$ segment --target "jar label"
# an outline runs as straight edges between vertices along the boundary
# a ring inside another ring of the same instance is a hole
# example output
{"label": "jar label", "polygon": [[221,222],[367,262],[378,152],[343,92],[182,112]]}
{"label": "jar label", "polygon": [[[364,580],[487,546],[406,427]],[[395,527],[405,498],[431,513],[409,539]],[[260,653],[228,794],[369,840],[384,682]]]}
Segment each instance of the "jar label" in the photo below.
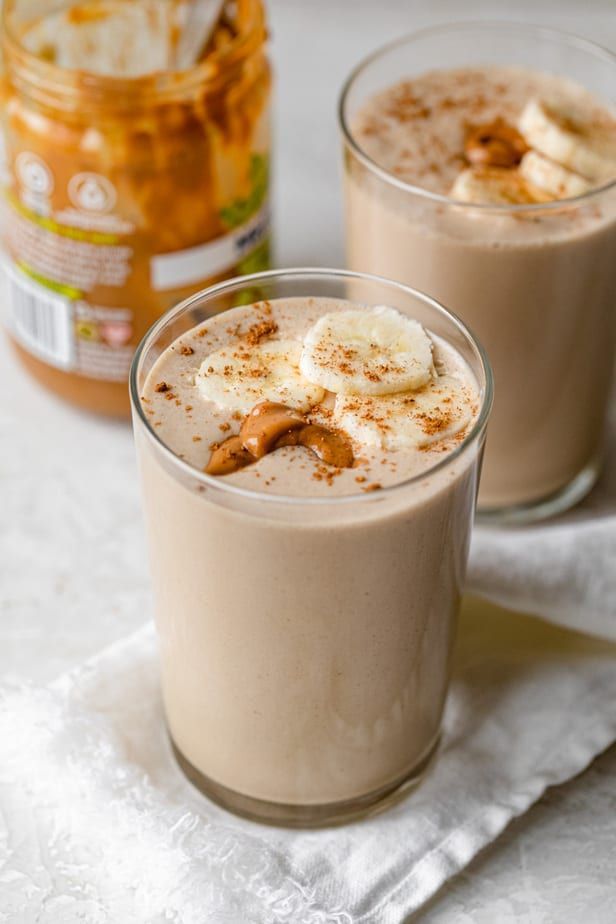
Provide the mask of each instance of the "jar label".
{"label": "jar label", "polygon": [[[111,300],[121,303],[111,306],[97,304],[91,295],[96,289],[121,290],[132,271],[133,248],[128,245],[126,232],[133,229],[119,226],[118,219],[101,209],[91,216],[84,212],[80,225],[68,211],[53,214],[45,195],[31,202],[23,194],[19,198],[8,192],[4,227],[8,253],[3,266],[6,322],[13,336],[28,352],[52,366],[107,381],[126,381],[132,356],[133,314],[117,297]],[[38,161],[30,157],[27,192],[32,193],[32,164],[38,167]],[[91,225],[97,221],[101,230],[95,230]]]}
{"label": "jar label", "polygon": [[[218,237],[190,247],[152,255],[147,231],[136,227],[126,214],[119,214],[116,188],[105,176],[89,170],[70,175],[62,185],[40,156],[26,151],[14,158],[14,178],[6,193],[3,233],[6,253],[3,271],[5,290],[4,307],[8,329],[22,347],[42,361],[61,370],[111,382],[127,380],[134,347],[149,325],[142,316],[148,311],[151,322],[178,299],[207,285],[212,278],[264,269],[268,266],[269,218],[267,160],[263,155],[251,155],[249,192],[221,209],[217,216],[224,232]],[[51,198],[63,191],[61,200]]]}
{"label": "jar label", "polygon": [[59,368],[68,369],[73,367],[74,359],[73,314],[71,300],[40,285],[7,262],[4,267],[4,279],[5,287],[3,302],[9,309],[8,324],[16,339],[31,352],[43,360]]}
{"label": "jar label", "polygon": [[132,314],[131,310],[93,306],[71,293],[69,288],[57,285],[55,289],[50,288],[50,279],[44,284],[15,264],[5,261],[3,268],[4,295],[3,302],[8,310],[7,326],[16,340],[29,352],[48,364],[66,371],[80,371],[92,378],[108,381],[126,381],[134,348],[130,344],[132,334]]}
{"label": "jar label", "polygon": [[226,272],[241,263],[244,258],[268,238],[270,218],[267,202],[252,219],[224,236],[197,246],[154,256],[151,261],[151,286],[156,291],[178,288],[196,283],[208,277],[213,277]]}

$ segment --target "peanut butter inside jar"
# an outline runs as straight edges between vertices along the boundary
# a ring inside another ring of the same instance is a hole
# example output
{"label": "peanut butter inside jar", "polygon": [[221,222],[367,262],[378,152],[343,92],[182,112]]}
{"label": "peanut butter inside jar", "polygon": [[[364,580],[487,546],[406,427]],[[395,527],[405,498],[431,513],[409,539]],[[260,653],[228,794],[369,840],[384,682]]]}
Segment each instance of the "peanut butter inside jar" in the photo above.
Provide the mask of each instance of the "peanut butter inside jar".
{"label": "peanut butter inside jar", "polygon": [[152,323],[173,304],[212,283],[231,276],[267,268],[269,261],[268,167],[271,74],[265,48],[266,33],[262,0],[227,1],[196,62],[187,69],[176,68],[177,49],[188,8],[187,0],[98,0],[56,5],[8,0],[3,11],[2,38],[4,54],[1,173],[4,190],[2,228],[8,333],[23,364],[47,388],[82,408],[113,416],[128,416],[127,378],[133,350]]}

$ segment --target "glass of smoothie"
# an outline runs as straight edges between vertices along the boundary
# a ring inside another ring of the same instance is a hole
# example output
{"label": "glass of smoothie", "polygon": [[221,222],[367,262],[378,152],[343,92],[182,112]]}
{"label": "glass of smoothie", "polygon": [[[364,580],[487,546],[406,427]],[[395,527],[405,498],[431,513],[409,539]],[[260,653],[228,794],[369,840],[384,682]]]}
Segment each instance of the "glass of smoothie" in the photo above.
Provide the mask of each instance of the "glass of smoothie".
{"label": "glass of smoothie", "polygon": [[616,95],[616,56],[587,41],[546,29],[506,23],[467,23],[436,27],[396,41],[369,57],[352,73],[341,95],[340,114],[344,146],[347,256],[350,269],[378,273],[419,287],[447,305],[482,339],[494,369],[496,395],[478,502],[483,517],[502,522],[530,522],[569,508],[589,491],[600,472],[616,339],[616,123],[613,106]]}
{"label": "glass of smoothie", "polygon": [[180,766],[204,793],[233,811],[266,822],[311,826],[352,818],[419,780],[437,747],[492,390],[490,369],[482,349],[461,322],[435,301],[402,284],[350,272],[309,269],[262,273],[217,285],[181,303],[154,326],[138,349],[131,372],[131,393],[161,650],[163,696],[169,732]]}

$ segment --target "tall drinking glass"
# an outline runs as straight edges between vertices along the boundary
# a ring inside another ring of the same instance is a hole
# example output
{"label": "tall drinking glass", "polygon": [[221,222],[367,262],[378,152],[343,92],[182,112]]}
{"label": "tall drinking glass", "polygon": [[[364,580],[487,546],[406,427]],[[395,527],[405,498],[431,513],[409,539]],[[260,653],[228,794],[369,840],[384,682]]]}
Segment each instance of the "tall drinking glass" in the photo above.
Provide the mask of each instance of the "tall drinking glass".
{"label": "tall drinking glass", "polygon": [[371,55],[353,71],[340,97],[340,119],[344,146],[347,258],[350,269],[377,273],[414,285],[436,297],[460,316],[482,340],[494,369],[496,395],[479,496],[479,513],[496,520],[524,522],[544,517],[570,507],[590,490],[600,471],[616,340],[616,195],[614,180],[577,198],[532,205],[488,205],[460,202],[406,182],[371,159],[355,136],[357,114],[377,93],[436,69],[508,66],[545,72],[578,82],[611,110],[616,98],[616,56],[588,41],[547,29],[506,23],[463,23],[433,28],[396,41]]}
{"label": "tall drinking glass", "polygon": [[[132,367],[131,396],[150,551],[157,626],[160,634],[163,694],[169,732],[180,764],[202,791],[231,810],[265,821],[311,826],[352,817],[421,777],[436,748],[449,680],[451,648],[465,569],[482,451],[491,403],[491,373],[483,352],[463,324],[438,303],[404,285],[346,271],[296,270],[259,274],[214,286],[172,309],[151,330],[139,348]],[[457,447],[420,475],[379,491],[333,497],[280,495],[245,489],[192,468],[162,443],[140,398],[149,372],[165,348],[201,321],[246,299],[247,294],[269,300],[303,297],[349,299],[371,305],[387,304],[412,317],[460,352],[477,382],[480,406],[475,424]]]}

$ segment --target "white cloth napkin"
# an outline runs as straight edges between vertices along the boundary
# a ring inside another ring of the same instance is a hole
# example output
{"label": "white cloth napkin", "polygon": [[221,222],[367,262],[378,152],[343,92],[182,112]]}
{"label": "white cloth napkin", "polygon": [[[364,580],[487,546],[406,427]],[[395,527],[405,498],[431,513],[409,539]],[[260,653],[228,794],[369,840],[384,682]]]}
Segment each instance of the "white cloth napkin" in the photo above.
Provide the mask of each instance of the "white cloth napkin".
{"label": "white cloth napkin", "polygon": [[563,632],[526,617],[491,612],[476,601],[466,606],[440,756],[423,785],[398,805],[363,822],[322,831],[296,832],[269,828],[235,819],[197,794],[175,766],[163,728],[155,637],[149,625],[46,688],[19,688],[4,693],[0,707],[0,921],[45,924],[208,924],[399,924],[550,786],[576,774],[616,737],[616,660],[613,646]]}
{"label": "white cloth napkin", "polygon": [[[148,627],[45,688],[26,687],[4,693],[0,699],[0,923],[14,924],[348,924],[397,924],[419,907],[549,786],[575,775],[616,738],[616,648],[475,602],[462,619],[459,648],[440,757],[422,787],[393,809],[358,824],[312,833],[269,829],[236,820],[197,795],[175,767],[163,730],[154,635]],[[36,401],[20,406],[18,397],[0,410],[0,427],[6,434],[3,468],[8,515],[2,541],[2,558],[11,593],[19,602],[25,640],[40,632],[39,610],[47,616],[57,577],[61,574],[66,600],[82,600],[89,633],[97,622],[131,618],[143,611],[148,586],[130,432],[121,428],[88,421],[62,411],[61,424],[45,404],[33,420]],[[614,440],[600,487],[575,512],[533,529],[475,530],[468,585],[477,593],[606,638],[616,639],[616,456]],[[78,630],[68,617],[49,625],[49,657],[71,644]],[[40,445],[45,445],[45,467],[40,466]],[[32,582],[32,561],[37,561],[37,582]],[[74,450],[79,464],[68,465]]]}
{"label": "white cloth napkin", "polygon": [[567,514],[533,527],[505,529],[477,527],[473,536],[467,584],[469,590],[509,608],[539,615],[554,623],[603,638],[616,640],[616,391],[612,402],[613,416],[603,473],[596,487],[583,503]]}

